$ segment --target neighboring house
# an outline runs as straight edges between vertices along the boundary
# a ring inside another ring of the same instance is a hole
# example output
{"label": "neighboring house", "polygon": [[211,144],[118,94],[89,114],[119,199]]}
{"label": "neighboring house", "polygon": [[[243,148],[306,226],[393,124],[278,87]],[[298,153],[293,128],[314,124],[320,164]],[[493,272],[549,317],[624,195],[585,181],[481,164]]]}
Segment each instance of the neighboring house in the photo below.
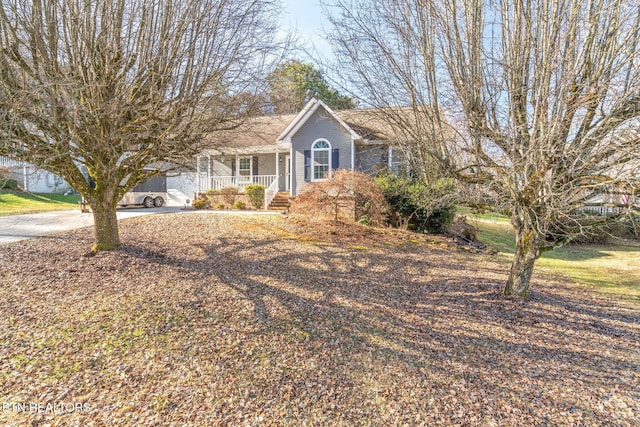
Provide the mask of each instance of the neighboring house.
{"label": "neighboring house", "polygon": [[16,161],[5,157],[0,156],[0,168],[6,169],[10,178],[15,179],[20,187],[26,191],[37,193],[47,193],[62,194],[72,190],[67,182],[57,175],[34,166],[28,163]]}
{"label": "neighboring house", "polygon": [[577,210],[574,214],[586,212],[602,215],[623,213],[630,208],[640,210],[640,197],[631,189],[620,186],[611,186],[604,191],[598,194],[588,191],[585,192],[583,206]]}
{"label": "neighboring house", "polygon": [[350,110],[335,112],[320,100],[312,99],[297,115],[267,116],[252,118],[239,129],[221,135],[212,143],[216,148],[205,151],[198,157],[196,174],[199,178],[199,192],[227,187],[237,187],[242,191],[247,184],[259,184],[269,187],[272,192],[287,192],[293,197],[300,193],[305,183],[321,181],[330,178],[333,170],[339,168],[374,173],[387,168],[399,170],[408,168],[408,163],[401,150],[389,145],[389,134],[376,118],[371,110]]}

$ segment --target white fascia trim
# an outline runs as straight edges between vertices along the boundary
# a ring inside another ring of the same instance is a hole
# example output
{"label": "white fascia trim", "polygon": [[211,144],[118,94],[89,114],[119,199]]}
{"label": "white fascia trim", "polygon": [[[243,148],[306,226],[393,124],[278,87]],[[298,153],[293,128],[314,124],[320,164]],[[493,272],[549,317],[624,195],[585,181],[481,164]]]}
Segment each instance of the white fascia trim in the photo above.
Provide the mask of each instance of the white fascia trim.
{"label": "white fascia trim", "polygon": [[326,105],[323,101],[319,100],[319,104],[323,106],[326,111],[349,133],[352,139],[361,139],[360,135],[359,135],[345,122],[331,109]]}
{"label": "white fascia trim", "polygon": [[291,139],[306,123],[313,115],[317,110],[320,104],[318,103],[321,101],[316,101],[317,103],[312,106],[309,110],[307,110],[303,117],[296,123],[287,135],[287,139]]}
{"label": "white fascia trim", "polygon": [[317,100],[313,97],[298,114],[294,118],[276,139],[276,141],[290,140],[292,135],[290,130],[297,125],[302,119],[304,123],[308,118],[308,117],[303,120],[305,116],[313,107],[317,108]]}
{"label": "white fascia trim", "polygon": [[210,149],[202,151],[199,155],[202,156],[211,155],[209,156],[231,155],[229,156],[238,155],[261,154],[270,154],[283,151],[284,150],[289,150],[290,146],[290,142],[281,142],[277,144],[241,147],[229,147],[217,149]]}

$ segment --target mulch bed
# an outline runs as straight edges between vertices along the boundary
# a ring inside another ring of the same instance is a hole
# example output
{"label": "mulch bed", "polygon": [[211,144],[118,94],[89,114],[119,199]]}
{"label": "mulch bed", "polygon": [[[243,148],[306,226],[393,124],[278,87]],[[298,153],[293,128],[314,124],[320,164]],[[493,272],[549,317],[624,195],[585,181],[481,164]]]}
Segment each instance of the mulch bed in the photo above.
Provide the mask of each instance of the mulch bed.
{"label": "mulch bed", "polygon": [[531,301],[505,300],[500,293],[509,267],[495,255],[470,253],[451,243],[449,239],[345,224],[335,225],[303,218],[223,216],[200,212],[139,217],[121,222],[121,248],[88,257],[93,230],[86,229],[0,247],[0,425],[152,426],[157,425],[474,425],[497,426],[536,425],[640,425],[640,307],[610,300],[556,279],[536,276]]}

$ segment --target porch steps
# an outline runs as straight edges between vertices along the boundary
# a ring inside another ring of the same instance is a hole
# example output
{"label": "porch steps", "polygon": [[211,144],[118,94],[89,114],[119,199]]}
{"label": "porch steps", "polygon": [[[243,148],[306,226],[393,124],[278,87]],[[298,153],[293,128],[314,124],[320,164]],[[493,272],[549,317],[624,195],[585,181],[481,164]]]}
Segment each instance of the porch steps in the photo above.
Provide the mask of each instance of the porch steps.
{"label": "porch steps", "polygon": [[288,192],[278,192],[267,208],[267,210],[280,211],[286,211],[289,207],[291,203],[290,197]]}

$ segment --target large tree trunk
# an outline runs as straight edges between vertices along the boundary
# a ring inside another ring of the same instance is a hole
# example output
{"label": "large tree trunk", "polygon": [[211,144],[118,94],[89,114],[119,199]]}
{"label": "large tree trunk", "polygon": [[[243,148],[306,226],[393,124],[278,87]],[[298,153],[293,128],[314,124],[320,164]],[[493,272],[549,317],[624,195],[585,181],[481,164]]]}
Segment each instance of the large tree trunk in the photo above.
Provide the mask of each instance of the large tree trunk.
{"label": "large tree trunk", "polygon": [[528,298],[530,294],[530,282],[535,262],[540,257],[540,249],[537,243],[534,230],[530,229],[516,229],[516,247],[509,277],[504,290],[505,295],[518,297],[524,299]]}
{"label": "large tree trunk", "polygon": [[91,206],[94,218],[94,239],[93,252],[113,250],[120,245],[118,225],[116,211],[116,204],[105,197],[104,200],[89,201]]}

